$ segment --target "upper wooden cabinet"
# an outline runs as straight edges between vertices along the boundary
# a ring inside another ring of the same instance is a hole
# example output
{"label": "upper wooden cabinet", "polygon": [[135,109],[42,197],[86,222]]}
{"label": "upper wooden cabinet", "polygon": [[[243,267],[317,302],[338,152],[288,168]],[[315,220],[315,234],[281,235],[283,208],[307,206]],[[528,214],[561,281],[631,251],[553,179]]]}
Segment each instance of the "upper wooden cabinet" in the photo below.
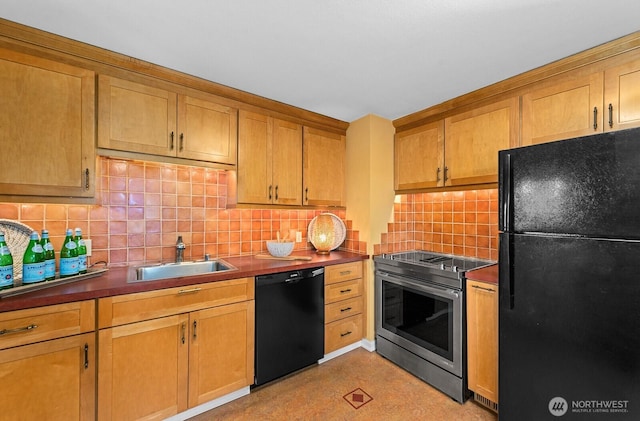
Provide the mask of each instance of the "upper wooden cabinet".
{"label": "upper wooden cabinet", "polygon": [[568,75],[542,83],[522,96],[522,146],[587,135],[602,132],[603,105],[603,75],[601,71],[583,76]]}
{"label": "upper wooden cabinet", "polygon": [[449,186],[477,185],[498,182],[498,151],[517,146],[518,132],[519,103],[517,97],[485,106],[466,112],[445,119],[444,185]]}
{"label": "upper wooden cabinet", "polygon": [[238,141],[237,194],[239,203],[302,205],[302,126],[297,124],[255,113],[240,110],[239,116]]}
{"label": "upper wooden cabinet", "polygon": [[615,67],[610,68],[605,70],[604,76],[605,96],[605,118],[604,131],[611,131],[640,126],[640,58]]}
{"label": "upper wooden cabinet", "polygon": [[0,175],[0,195],[75,197],[85,198],[95,196],[95,74],[91,71],[9,50],[0,49],[0,146],[4,158]]}
{"label": "upper wooden cabinet", "polygon": [[443,178],[444,144],[444,120],[429,124],[400,133],[395,136],[394,172],[395,190],[406,190],[439,187]]}
{"label": "upper wooden cabinet", "polygon": [[99,109],[98,132],[98,146],[102,148],[202,161],[232,165],[236,165],[237,131],[237,109],[215,103],[212,97],[209,101],[206,94],[196,97],[174,92],[158,87],[141,84],[100,74],[98,85],[98,105]]}
{"label": "upper wooden cabinet", "polygon": [[345,206],[346,187],[345,183],[346,141],[345,136],[326,131],[304,127],[303,142],[303,205],[333,206]]}

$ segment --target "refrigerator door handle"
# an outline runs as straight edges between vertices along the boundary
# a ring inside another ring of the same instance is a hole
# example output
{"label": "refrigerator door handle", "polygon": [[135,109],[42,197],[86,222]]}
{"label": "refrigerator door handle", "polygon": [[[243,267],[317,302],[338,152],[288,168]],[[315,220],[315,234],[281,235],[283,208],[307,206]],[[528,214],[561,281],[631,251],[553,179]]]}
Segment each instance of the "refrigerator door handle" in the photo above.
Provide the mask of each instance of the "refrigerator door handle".
{"label": "refrigerator door handle", "polygon": [[512,184],[511,153],[505,152],[500,154],[499,183],[500,186],[499,195],[500,204],[499,209],[500,214],[499,221],[499,230],[504,231],[511,231],[511,218]]}
{"label": "refrigerator door handle", "polygon": [[500,303],[504,302],[502,298],[504,290],[504,299],[508,301],[508,307],[510,310],[514,309],[515,303],[515,287],[512,262],[513,252],[513,234],[507,232],[500,234],[499,255],[499,260],[500,264],[499,269],[499,282],[501,293]]}

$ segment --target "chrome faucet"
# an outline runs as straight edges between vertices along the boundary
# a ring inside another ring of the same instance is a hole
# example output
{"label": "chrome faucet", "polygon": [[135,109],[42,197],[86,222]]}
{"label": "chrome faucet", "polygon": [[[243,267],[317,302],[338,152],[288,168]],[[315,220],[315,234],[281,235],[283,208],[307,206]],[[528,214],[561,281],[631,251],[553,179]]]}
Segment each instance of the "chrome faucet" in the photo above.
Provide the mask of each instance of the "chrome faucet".
{"label": "chrome faucet", "polygon": [[182,236],[178,236],[177,242],[176,245],[176,254],[175,263],[180,263],[184,261],[184,251],[186,247],[186,246],[182,239]]}

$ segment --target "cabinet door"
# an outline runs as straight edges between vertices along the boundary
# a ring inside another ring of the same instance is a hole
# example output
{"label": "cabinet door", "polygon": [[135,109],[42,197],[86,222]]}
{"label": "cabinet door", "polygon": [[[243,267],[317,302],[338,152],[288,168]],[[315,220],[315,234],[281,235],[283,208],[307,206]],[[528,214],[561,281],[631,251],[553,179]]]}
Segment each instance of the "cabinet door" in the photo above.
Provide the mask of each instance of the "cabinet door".
{"label": "cabinet door", "polygon": [[188,341],[188,315],[182,314],[99,330],[98,420],[161,420],[187,409]]}
{"label": "cabinet door", "polygon": [[0,351],[0,371],[2,378],[0,385],[3,407],[0,413],[0,420],[58,420],[62,421],[77,420],[93,420],[95,416],[95,378],[96,374],[95,353],[95,332],[12,348]]}
{"label": "cabinet door", "polygon": [[522,96],[522,146],[535,144],[587,135],[603,131],[603,73],[595,73],[587,76],[566,76],[557,81],[547,83],[540,87]]}
{"label": "cabinet door", "polygon": [[98,146],[103,148],[168,156],[175,156],[177,144],[176,130],[177,94],[169,91],[100,74],[98,90],[99,117],[98,124]]}
{"label": "cabinet door", "polygon": [[273,197],[271,146],[272,120],[264,115],[240,110],[239,115],[237,179],[238,186],[237,193],[239,203],[245,203],[268,204],[272,203]]}
{"label": "cabinet door", "polygon": [[605,70],[605,96],[606,116],[605,130],[608,131],[618,130],[640,126],[640,60],[635,60],[620,66]]}
{"label": "cabinet door", "polygon": [[13,195],[84,197],[93,197],[95,189],[95,75],[90,71],[0,48],[0,146],[4,158],[0,175],[0,194]]}
{"label": "cabinet door", "polygon": [[444,122],[440,121],[396,134],[394,143],[395,153],[394,160],[395,190],[407,190],[437,187],[443,185],[443,174],[444,150],[443,146],[444,136]]}
{"label": "cabinet door", "polygon": [[254,380],[254,300],[212,308],[191,313],[189,371],[189,407],[193,407],[242,388],[253,384]]}
{"label": "cabinet door", "polygon": [[273,203],[285,205],[302,205],[302,126],[298,124],[292,123],[277,119],[273,119],[272,144],[271,152],[273,165],[272,168],[274,191]]}
{"label": "cabinet door", "polygon": [[178,125],[179,131],[177,149],[177,156],[180,157],[204,161],[236,165],[237,131],[237,109],[219,104],[214,102],[184,95],[178,95]]}
{"label": "cabinet door", "polygon": [[498,151],[516,146],[518,135],[518,98],[508,99],[445,119],[445,185],[452,186],[497,183],[498,179]]}
{"label": "cabinet door", "polygon": [[491,284],[469,280],[467,280],[467,312],[468,362],[468,385],[469,389],[498,404],[498,294],[496,286]]}
{"label": "cabinet door", "polygon": [[305,127],[303,139],[303,180],[304,184],[303,199],[303,205],[338,206],[345,206],[345,174],[346,142],[344,136],[337,134]]}

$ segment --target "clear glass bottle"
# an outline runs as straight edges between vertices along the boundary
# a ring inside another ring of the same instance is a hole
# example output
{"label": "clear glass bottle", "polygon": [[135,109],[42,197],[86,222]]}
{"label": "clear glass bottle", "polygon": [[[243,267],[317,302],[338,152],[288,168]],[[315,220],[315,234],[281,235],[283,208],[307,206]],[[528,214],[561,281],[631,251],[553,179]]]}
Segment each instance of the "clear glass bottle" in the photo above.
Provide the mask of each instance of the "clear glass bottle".
{"label": "clear glass bottle", "polygon": [[51,242],[50,242],[48,230],[44,229],[43,228],[40,242],[42,246],[44,252],[45,264],[45,281],[54,280],[56,271],[55,251],[53,246]]}
{"label": "clear glass bottle", "polygon": [[71,229],[67,229],[66,234],[60,253],[60,278],[63,278],[78,275],[78,261],[77,246],[73,239],[73,233]]}
{"label": "clear glass bottle", "polygon": [[4,232],[0,232],[0,289],[7,289],[13,287],[14,276],[13,269],[13,259],[10,251],[6,243],[5,239]]}
{"label": "clear glass bottle", "polygon": [[81,228],[75,228],[75,234],[74,241],[77,247],[76,246],[78,257],[78,270],[79,274],[83,274],[87,272],[87,250],[86,245],[82,237],[82,233]]}
{"label": "clear glass bottle", "polygon": [[22,283],[24,285],[37,283],[45,280],[45,268],[44,251],[40,243],[39,234],[35,231],[31,233],[29,243],[26,248],[23,258]]}

